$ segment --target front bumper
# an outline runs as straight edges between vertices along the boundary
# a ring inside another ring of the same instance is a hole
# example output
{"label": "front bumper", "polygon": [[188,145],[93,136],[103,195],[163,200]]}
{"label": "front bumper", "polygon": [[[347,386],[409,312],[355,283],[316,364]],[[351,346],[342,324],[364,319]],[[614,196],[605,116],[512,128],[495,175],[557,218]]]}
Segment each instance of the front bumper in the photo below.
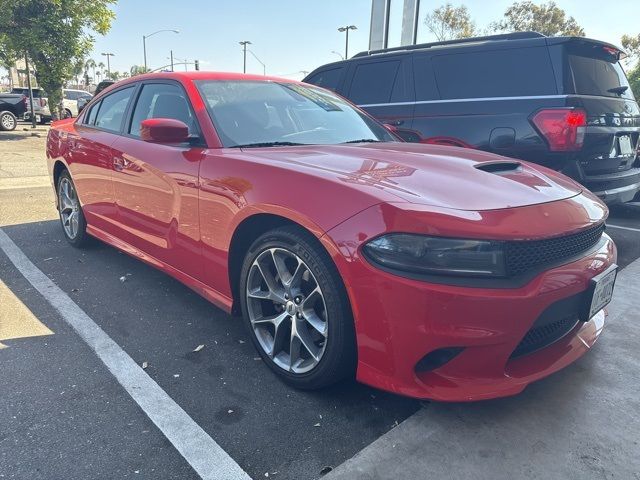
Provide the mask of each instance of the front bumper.
{"label": "front bumper", "polygon": [[[358,347],[358,380],[376,387],[416,398],[444,401],[464,401],[479,400],[518,394],[529,384],[569,365],[592,347],[602,330],[605,316],[603,310],[587,322],[579,322],[559,340],[535,352],[513,358],[512,354],[540,316],[552,305],[587,291],[591,279],[611,266],[616,260],[616,247],[606,233],[598,245],[579,258],[541,273],[524,285],[516,288],[480,288],[429,283],[400,277],[375,268],[359,255],[358,242],[337,240],[337,245],[342,254],[337,263],[346,284],[354,314]],[[461,352],[447,363],[430,371],[417,371],[416,366],[429,352],[449,348],[462,348]],[[351,221],[331,231],[332,238],[350,238],[353,233],[362,240],[364,231],[350,232]],[[538,214],[550,213],[551,206],[530,207],[529,221],[535,222]],[[505,211],[494,215],[493,228],[499,222],[505,226],[511,221]],[[365,211],[361,216],[374,218],[374,213]],[[571,216],[567,208],[565,220]]]}

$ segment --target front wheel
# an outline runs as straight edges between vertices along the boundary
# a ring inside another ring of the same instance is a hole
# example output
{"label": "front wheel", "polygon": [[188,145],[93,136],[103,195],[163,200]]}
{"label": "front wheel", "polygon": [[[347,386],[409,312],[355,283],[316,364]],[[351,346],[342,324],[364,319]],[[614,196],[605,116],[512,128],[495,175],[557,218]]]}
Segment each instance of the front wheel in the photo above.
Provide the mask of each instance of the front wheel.
{"label": "front wheel", "polygon": [[281,379],[298,388],[307,389],[320,388],[354,375],[356,354],[354,329],[351,311],[344,286],[335,266],[327,253],[313,236],[296,227],[284,227],[265,233],[254,242],[246,256],[242,269],[240,290],[243,316],[253,342],[264,361]]}
{"label": "front wheel", "polygon": [[6,131],[11,131],[16,129],[17,123],[17,118],[12,112],[6,111],[0,113],[0,129]]}

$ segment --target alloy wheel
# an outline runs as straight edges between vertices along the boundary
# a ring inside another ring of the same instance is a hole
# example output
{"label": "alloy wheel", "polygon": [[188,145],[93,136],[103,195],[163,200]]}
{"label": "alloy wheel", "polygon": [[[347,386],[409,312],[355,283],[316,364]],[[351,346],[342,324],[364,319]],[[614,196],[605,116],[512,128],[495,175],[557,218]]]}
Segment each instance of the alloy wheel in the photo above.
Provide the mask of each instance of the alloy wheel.
{"label": "alloy wheel", "polygon": [[8,114],[6,114],[1,117],[0,121],[2,125],[2,127],[6,130],[12,130],[15,128],[16,122],[13,116]]}
{"label": "alloy wheel", "polygon": [[249,270],[246,290],[247,306],[252,329],[264,353],[277,365],[284,370],[296,374],[309,372],[317,366],[325,351],[328,334],[328,322],[326,305],[323,293],[316,279],[307,264],[296,254],[284,248],[270,248],[261,252],[254,260]]}
{"label": "alloy wheel", "polygon": [[80,206],[75,189],[71,181],[67,178],[62,178],[60,182],[58,195],[59,199],[59,210],[63,228],[67,236],[71,239],[75,239],[78,234],[79,224],[79,214]]}

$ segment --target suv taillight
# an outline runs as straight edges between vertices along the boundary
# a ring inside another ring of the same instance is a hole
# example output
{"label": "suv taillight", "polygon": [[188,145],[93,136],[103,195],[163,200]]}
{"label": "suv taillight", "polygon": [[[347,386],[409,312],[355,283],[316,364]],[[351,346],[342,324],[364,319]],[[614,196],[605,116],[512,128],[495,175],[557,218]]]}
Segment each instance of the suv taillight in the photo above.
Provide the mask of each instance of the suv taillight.
{"label": "suv taillight", "polygon": [[585,129],[587,122],[587,115],[584,110],[576,108],[560,108],[556,109],[546,109],[538,111],[533,117],[532,121],[535,126],[548,142],[551,151],[573,151],[581,149],[584,141]]}

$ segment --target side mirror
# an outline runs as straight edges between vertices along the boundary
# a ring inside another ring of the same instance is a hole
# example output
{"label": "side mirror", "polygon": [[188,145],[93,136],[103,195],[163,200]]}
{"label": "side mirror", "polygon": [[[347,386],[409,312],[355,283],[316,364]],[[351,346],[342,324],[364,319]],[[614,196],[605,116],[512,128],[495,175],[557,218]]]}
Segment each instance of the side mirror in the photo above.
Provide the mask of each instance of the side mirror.
{"label": "side mirror", "polygon": [[152,118],[141,121],[141,125],[140,136],[142,140],[153,143],[160,143],[173,144],[189,142],[189,130],[187,125],[183,122],[175,119],[163,118]]}

